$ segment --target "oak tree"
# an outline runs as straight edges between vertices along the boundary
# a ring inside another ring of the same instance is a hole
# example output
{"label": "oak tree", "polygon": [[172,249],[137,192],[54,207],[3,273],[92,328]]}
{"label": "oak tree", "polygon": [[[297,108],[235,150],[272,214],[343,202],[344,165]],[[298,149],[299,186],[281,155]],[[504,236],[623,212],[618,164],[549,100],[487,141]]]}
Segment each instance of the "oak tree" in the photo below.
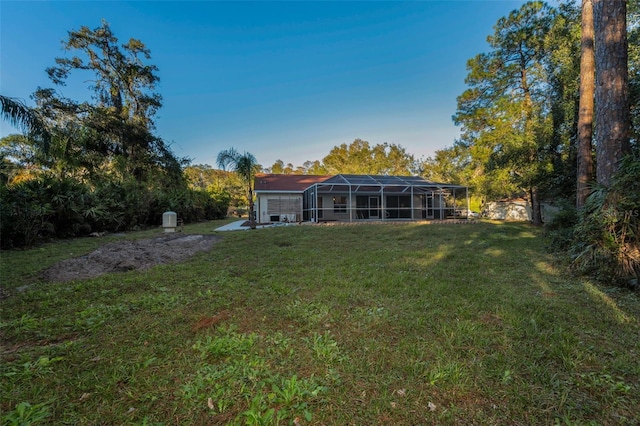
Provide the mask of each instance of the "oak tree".
{"label": "oak tree", "polygon": [[386,143],[371,146],[369,142],[361,139],[355,139],[350,145],[344,143],[333,148],[328,155],[323,158],[322,163],[324,171],[329,174],[361,174],[384,175],[412,175],[416,170],[416,162],[413,155],[407,153],[405,149],[398,145]]}
{"label": "oak tree", "polygon": [[91,83],[89,88],[92,92],[92,101],[76,101],[64,98],[53,89],[38,89],[34,96],[39,109],[57,129],[63,129],[68,141],[76,144],[72,151],[93,153],[115,167],[124,175],[132,175],[138,180],[144,180],[152,169],[159,168],[173,175],[179,174],[183,160],[175,158],[163,140],[153,134],[155,114],[162,105],[162,97],[154,91],[159,80],[157,66],[145,63],[151,58],[149,49],[139,40],[133,38],[121,45],[105,20],[99,27],[92,29],[86,26],[70,32],[62,47],[73,56],[56,58],[56,65],[46,70],[54,85],[65,86],[73,74]]}

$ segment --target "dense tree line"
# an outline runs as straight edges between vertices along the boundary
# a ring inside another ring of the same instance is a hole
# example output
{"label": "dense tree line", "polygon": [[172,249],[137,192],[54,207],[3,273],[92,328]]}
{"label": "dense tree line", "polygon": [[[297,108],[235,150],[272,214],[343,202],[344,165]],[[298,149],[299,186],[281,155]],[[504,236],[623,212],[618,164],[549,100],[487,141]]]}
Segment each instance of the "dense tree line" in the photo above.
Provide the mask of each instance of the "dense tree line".
{"label": "dense tree line", "polygon": [[452,147],[441,150],[426,162],[425,174],[454,180],[470,186],[474,192],[485,199],[506,198],[520,196],[530,200],[533,224],[542,224],[540,200],[565,201],[566,208],[553,224],[555,246],[570,253],[573,268],[595,274],[610,281],[636,285],[640,267],[640,252],[638,244],[640,211],[638,161],[638,114],[640,78],[638,74],[638,25],[629,25],[637,20],[637,2],[631,2],[628,15],[625,0],[583,0],[581,4],[566,2],[554,8],[540,1],[529,2],[498,21],[488,39],[491,50],[468,60],[467,91],[458,97],[458,108],[453,120],[463,129],[461,135]]}
{"label": "dense tree line", "polygon": [[30,245],[44,237],[68,237],[104,231],[116,231],[160,224],[163,211],[172,210],[187,222],[226,216],[229,199],[222,193],[192,185],[183,171],[188,162],[174,155],[165,141],[154,133],[154,115],[162,105],[162,97],[154,91],[159,80],[156,66],[145,63],[151,58],[149,49],[140,41],[133,38],[121,45],[105,21],[94,30],[86,27],[70,31],[62,46],[73,56],[54,59],[56,64],[46,70],[54,86],[63,86],[72,78],[91,82],[89,101],[79,101],[62,97],[55,88],[38,88],[32,96],[36,104],[35,108],[29,108],[16,99],[0,96],[3,117],[22,129],[25,135],[11,135],[0,140],[1,244],[3,248]]}
{"label": "dense tree line", "polygon": [[282,160],[278,160],[270,167],[263,170],[268,173],[281,174],[305,174],[316,175],[339,174],[405,175],[412,175],[417,173],[419,169],[419,163],[412,154],[408,153],[405,148],[399,145],[387,143],[372,145],[367,141],[358,138],[349,144],[344,143],[338,146],[333,147],[329,153],[322,160],[308,161],[301,166],[295,167],[290,163],[285,165]]}

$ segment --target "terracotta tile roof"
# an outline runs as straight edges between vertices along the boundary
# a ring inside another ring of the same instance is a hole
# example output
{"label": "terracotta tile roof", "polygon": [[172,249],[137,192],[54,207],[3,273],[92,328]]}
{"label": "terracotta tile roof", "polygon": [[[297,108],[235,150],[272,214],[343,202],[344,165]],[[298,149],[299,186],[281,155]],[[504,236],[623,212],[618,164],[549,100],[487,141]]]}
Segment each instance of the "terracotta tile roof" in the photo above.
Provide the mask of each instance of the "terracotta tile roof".
{"label": "terracotta tile roof", "polygon": [[258,192],[263,191],[283,191],[302,192],[315,183],[323,182],[333,176],[306,175],[286,174],[256,174],[254,182],[254,191]]}

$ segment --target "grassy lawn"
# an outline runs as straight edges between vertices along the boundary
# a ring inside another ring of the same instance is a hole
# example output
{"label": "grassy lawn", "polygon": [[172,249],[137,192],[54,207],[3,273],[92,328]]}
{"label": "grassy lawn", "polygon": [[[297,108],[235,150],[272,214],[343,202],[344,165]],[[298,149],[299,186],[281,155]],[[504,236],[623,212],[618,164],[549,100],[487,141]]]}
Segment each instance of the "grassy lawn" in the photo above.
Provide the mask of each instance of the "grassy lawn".
{"label": "grassy lawn", "polygon": [[[27,251],[1,252],[0,280],[11,296],[0,302],[0,416],[6,423],[159,425],[250,424],[364,425],[473,424],[638,424],[640,417],[640,296],[567,276],[546,249],[540,230],[524,224],[486,222],[472,225],[441,225],[407,224],[277,227],[251,231],[220,233],[222,241],[186,262],[61,284],[40,282],[38,273],[54,262],[86,253],[115,238],[145,238],[158,231],[52,243]],[[186,226],[186,233],[212,234],[220,222]]]}

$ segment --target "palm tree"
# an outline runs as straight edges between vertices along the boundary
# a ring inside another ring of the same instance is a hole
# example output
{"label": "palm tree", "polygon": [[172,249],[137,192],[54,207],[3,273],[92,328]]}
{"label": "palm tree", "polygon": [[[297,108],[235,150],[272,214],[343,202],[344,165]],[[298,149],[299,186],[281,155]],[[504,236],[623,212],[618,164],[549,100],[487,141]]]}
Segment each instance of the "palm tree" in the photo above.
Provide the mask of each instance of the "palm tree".
{"label": "palm tree", "polygon": [[17,99],[0,95],[1,117],[12,125],[19,128],[33,137],[36,141],[41,143],[41,147],[46,153],[49,148],[51,140],[51,135],[43,121],[36,111],[28,107],[24,103]]}
{"label": "palm tree", "polygon": [[217,155],[217,163],[223,170],[227,167],[230,167],[232,171],[236,172],[242,181],[247,187],[249,207],[249,224],[251,229],[255,229],[256,225],[254,217],[254,213],[253,192],[252,188],[254,176],[258,172],[259,166],[255,157],[250,153],[246,152],[241,154],[233,148],[222,151]]}

